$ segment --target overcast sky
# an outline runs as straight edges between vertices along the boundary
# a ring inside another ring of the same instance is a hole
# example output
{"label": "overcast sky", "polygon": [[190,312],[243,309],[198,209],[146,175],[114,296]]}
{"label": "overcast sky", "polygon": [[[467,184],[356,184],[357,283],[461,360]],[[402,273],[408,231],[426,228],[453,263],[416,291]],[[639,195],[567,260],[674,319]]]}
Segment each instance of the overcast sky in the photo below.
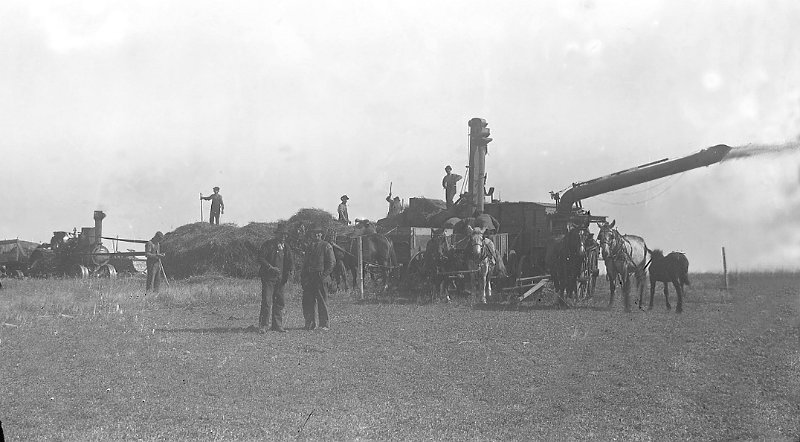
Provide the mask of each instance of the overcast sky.
{"label": "overcast sky", "polygon": [[[468,119],[485,117],[493,133],[487,160],[488,183],[503,200],[550,202],[548,191],[655,160],[679,157],[716,144],[781,143],[797,139],[800,128],[800,3],[793,1],[444,1],[108,1],[4,1],[0,5],[0,159],[3,209],[0,218],[0,237],[47,242],[53,231],[93,225],[92,211],[105,210],[104,234],[143,238],[200,220],[199,194],[219,185],[227,207],[221,221],[240,225],[286,218],[305,206],[335,211],[342,193],[350,195],[350,217],[382,218],[390,181],[395,195],[444,198],[440,184],[445,164],[466,175]],[[651,248],[686,251],[693,271],[720,271],[722,245],[734,270],[800,267],[800,155],[796,153],[731,161],[583,201],[583,207],[616,220],[621,232],[642,235]]]}

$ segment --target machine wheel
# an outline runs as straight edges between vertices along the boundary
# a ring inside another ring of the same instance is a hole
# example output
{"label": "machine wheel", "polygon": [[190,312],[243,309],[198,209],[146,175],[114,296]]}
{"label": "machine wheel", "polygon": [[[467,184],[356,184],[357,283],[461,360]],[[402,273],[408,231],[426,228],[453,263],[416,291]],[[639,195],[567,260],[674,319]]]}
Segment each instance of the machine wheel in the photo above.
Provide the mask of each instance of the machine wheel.
{"label": "machine wheel", "polygon": [[100,267],[97,271],[97,275],[100,277],[112,279],[116,279],[117,275],[116,269],[112,264],[107,264]]}
{"label": "machine wheel", "polygon": [[423,289],[424,275],[424,251],[420,251],[413,255],[409,261],[403,273],[403,280],[401,286],[404,291],[409,292],[413,292],[413,296],[418,299],[420,294],[419,291]]}
{"label": "machine wheel", "polygon": [[77,265],[73,267],[71,276],[75,277],[79,279],[83,279],[88,278],[89,274],[90,274],[89,269],[85,266],[81,265]]}

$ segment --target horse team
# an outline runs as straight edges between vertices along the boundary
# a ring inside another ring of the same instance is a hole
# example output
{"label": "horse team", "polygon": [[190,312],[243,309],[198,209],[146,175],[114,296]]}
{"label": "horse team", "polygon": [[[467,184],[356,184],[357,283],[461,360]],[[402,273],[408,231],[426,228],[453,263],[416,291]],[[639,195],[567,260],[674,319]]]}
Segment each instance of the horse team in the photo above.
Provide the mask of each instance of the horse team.
{"label": "horse team", "polygon": [[[625,311],[631,311],[630,292],[634,282],[639,293],[639,308],[643,308],[644,286],[648,270],[651,288],[649,309],[653,308],[656,283],[662,281],[667,310],[671,309],[668,284],[672,283],[677,294],[676,313],[682,313],[684,286],[690,284],[688,278],[688,260],[683,253],[673,252],[665,256],[662,251],[648,249],[644,239],[638,236],[621,234],[615,227],[615,222],[601,224],[596,241],[586,227],[568,228],[563,237],[557,239],[548,247],[545,262],[559,299],[559,304],[564,304],[564,297],[576,297],[578,293],[578,281],[581,276],[591,278],[592,285],[597,276],[596,265],[598,249],[605,263],[610,292],[608,308],[613,304],[617,285],[622,287]],[[450,302],[448,284],[456,284],[458,290],[473,292],[477,303],[485,303],[492,294],[491,276],[506,276],[503,260],[497,253],[493,242],[477,228],[457,240],[444,234],[444,230],[434,230],[423,255],[420,273],[432,287],[431,300],[438,295]],[[384,291],[388,287],[390,278],[399,268],[391,240],[368,226],[360,233],[366,273],[383,280]],[[354,287],[357,279],[357,243],[352,242],[349,250],[333,243],[338,267],[334,272],[337,281],[347,286],[346,274],[351,273]],[[592,256],[596,260],[588,266],[596,270],[587,275],[581,275]],[[464,282],[468,282],[473,286],[465,290]]]}

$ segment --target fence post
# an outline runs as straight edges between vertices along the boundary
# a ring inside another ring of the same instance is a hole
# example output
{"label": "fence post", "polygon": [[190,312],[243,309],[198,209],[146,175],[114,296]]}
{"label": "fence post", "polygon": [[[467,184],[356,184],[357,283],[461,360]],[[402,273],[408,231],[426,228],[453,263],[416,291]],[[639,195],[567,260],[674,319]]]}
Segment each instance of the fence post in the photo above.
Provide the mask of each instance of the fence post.
{"label": "fence post", "polygon": [[727,270],[727,266],[725,248],[723,245],[722,250],[723,269],[724,281],[724,287],[727,292],[729,288],[729,282]]}
{"label": "fence post", "polygon": [[357,271],[360,299],[364,301],[364,291],[363,268],[363,263],[362,242],[362,238],[360,235],[357,239],[357,250],[358,248],[357,257]]}

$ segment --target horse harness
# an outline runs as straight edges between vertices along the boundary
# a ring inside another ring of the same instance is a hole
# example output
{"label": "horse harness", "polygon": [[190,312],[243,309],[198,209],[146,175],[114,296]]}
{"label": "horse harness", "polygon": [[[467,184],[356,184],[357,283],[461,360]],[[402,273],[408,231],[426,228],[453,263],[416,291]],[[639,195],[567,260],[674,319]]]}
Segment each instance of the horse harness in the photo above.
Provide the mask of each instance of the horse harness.
{"label": "horse harness", "polygon": [[[630,245],[630,241],[623,235],[619,233],[617,229],[610,230],[615,241],[615,247],[609,251],[609,256],[614,261],[618,261],[621,256],[624,259],[626,264],[637,267],[627,247],[626,248],[622,241]],[[646,269],[650,262],[649,260],[645,265],[643,269],[644,271]],[[645,248],[645,256],[647,253],[649,249]],[[632,244],[629,248],[633,249]]]}

